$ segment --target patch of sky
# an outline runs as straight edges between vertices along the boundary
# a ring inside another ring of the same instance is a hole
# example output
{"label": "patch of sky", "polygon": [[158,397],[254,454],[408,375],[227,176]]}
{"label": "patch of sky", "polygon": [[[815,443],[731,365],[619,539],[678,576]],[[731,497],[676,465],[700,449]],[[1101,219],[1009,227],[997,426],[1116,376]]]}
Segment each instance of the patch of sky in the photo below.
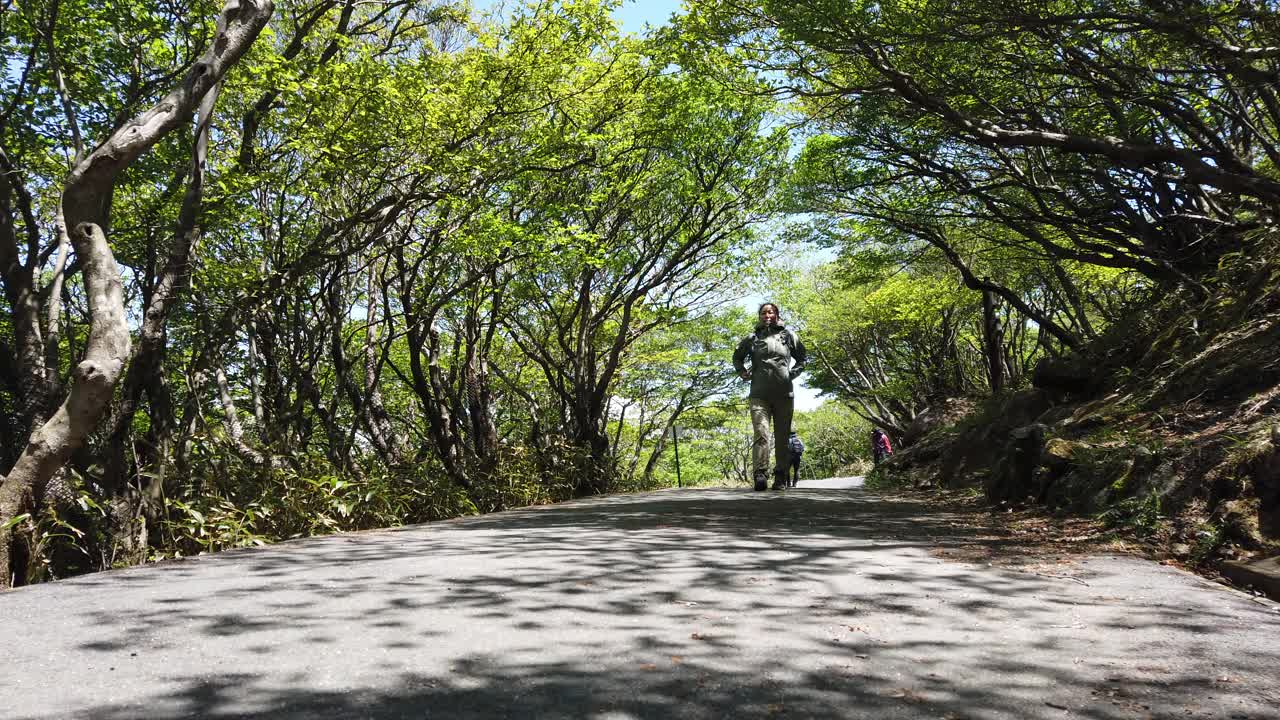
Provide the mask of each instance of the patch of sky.
{"label": "patch of sky", "polygon": [[614,12],[614,16],[618,21],[623,32],[641,35],[646,31],[646,27],[659,27],[667,24],[671,16],[683,10],[681,0],[625,0]]}

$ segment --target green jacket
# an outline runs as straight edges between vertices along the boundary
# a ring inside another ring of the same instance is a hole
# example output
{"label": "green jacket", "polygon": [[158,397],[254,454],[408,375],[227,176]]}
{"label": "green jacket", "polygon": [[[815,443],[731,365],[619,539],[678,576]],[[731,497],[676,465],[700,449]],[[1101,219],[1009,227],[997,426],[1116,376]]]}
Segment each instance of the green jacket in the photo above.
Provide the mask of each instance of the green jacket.
{"label": "green jacket", "polygon": [[783,397],[793,397],[793,379],[803,372],[806,360],[806,350],[795,333],[780,325],[766,326],[762,325],[740,342],[733,356],[734,367],[740,373],[747,370],[745,362],[750,357],[751,387],[750,397],[768,399]]}

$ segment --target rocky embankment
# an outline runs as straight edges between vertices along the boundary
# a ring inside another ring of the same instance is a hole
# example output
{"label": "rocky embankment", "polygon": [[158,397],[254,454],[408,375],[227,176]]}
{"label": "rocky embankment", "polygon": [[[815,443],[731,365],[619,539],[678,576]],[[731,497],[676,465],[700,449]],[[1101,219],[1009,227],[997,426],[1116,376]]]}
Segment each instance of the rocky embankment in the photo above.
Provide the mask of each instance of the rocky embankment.
{"label": "rocky embankment", "polygon": [[1114,324],[1107,334],[1075,354],[1043,360],[1035,369],[1031,387],[979,402],[951,400],[923,414],[909,432],[905,449],[886,468],[892,477],[919,486],[980,488],[989,503],[1012,505],[1036,504],[1059,512],[1102,517],[1120,534],[1140,538],[1173,558],[1280,597],[1280,469],[1280,295],[1275,272],[1261,267],[1229,287],[1245,289],[1230,296],[1194,301],[1178,296]]}

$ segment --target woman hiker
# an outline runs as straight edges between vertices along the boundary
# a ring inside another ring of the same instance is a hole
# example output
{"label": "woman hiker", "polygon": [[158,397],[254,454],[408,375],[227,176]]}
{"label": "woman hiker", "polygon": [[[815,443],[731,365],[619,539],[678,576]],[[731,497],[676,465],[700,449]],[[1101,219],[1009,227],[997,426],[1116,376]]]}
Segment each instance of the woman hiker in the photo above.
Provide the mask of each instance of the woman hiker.
{"label": "woman hiker", "polygon": [[773,490],[786,488],[790,455],[788,443],[794,409],[793,380],[804,370],[806,355],[804,347],[794,333],[782,325],[777,305],[768,301],[759,307],[757,328],[740,342],[733,356],[734,366],[741,378],[751,382],[749,404],[753,430],[753,477],[755,491],[765,490],[768,485],[770,444],[774,450]]}

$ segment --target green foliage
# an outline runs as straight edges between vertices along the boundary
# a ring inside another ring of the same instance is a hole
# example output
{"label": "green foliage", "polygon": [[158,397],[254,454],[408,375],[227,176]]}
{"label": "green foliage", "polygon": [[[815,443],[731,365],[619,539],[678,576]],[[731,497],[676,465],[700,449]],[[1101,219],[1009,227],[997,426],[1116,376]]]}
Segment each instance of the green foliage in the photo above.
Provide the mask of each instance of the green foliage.
{"label": "green foliage", "polygon": [[840,263],[783,277],[779,297],[800,326],[811,355],[809,384],[835,396],[888,427],[902,427],[934,398],[963,394],[981,385],[981,360],[971,352],[972,340],[975,308],[972,294],[962,290],[946,274],[914,269],[884,273],[874,282],[847,283],[842,276]]}
{"label": "green foliage", "polygon": [[64,507],[45,505],[35,513],[24,513],[11,521],[26,559],[25,576],[32,582],[56,579],[90,571],[101,565],[110,565],[110,545],[107,510],[87,487],[83,477],[73,472],[56,481],[67,483],[67,489],[74,497],[74,503]]}
{"label": "green foliage", "polygon": [[1100,513],[1099,518],[1114,528],[1123,528],[1140,537],[1152,537],[1163,527],[1165,519],[1161,509],[1162,501],[1159,492],[1153,489],[1143,494],[1124,499]]}
{"label": "green foliage", "polygon": [[17,515],[10,519],[5,524],[5,528],[12,528],[30,519],[31,517],[30,513],[23,513],[18,515]]}
{"label": "green foliage", "polygon": [[1222,523],[1210,521],[1201,524],[1195,534],[1195,542],[1192,548],[1191,555],[1192,562],[1197,564],[1205,562],[1212,558],[1215,553],[1229,541],[1229,534],[1227,526]]}
{"label": "green foliage", "polygon": [[[1037,63],[1055,56],[1052,41],[974,2],[944,10],[913,3],[697,3],[682,24],[649,38],[622,38],[612,18],[616,1],[525,2],[473,17],[465,5],[356,3],[332,8],[282,1],[268,31],[222,84],[194,238],[163,333],[164,349],[134,364],[145,377],[117,448],[103,434],[75,461],[110,490],[85,490],[70,513],[49,508],[13,521],[36,526],[36,556],[50,568],[111,564],[111,548],[145,529],[155,556],[191,553],[550,502],[603,488],[642,489],[675,483],[670,426],[682,427],[680,475],[688,485],[740,479],[749,432],[727,356],[751,318],[705,310],[716,297],[751,284],[783,254],[761,224],[782,209],[807,215],[787,233],[841,251],[837,263],[782,279],[779,295],[812,352],[810,382],[841,401],[797,417],[812,475],[846,474],[866,459],[868,418],[900,427],[938,397],[983,390],[979,296],[960,266],[1080,334],[1104,322],[1140,283],[1129,270],[1154,247],[1116,219],[1127,208],[1158,215],[1142,198],[1106,192],[1128,176],[1056,152],[1000,154],[968,137],[903,92],[880,92],[886,72],[863,53],[829,45],[842,32],[869,41],[959,112],[1026,118],[1025,108],[1043,106],[1049,120],[1084,133],[1170,128],[1154,109],[1128,99],[1114,116],[1097,103],[1075,103]],[[1,145],[15,180],[31,192],[33,218],[16,211],[17,193],[0,202],[13,230],[53,239],[58,187],[73,154],[73,125],[91,143],[164,91],[210,41],[216,3],[76,2],[26,2],[4,16]],[[112,238],[137,328],[161,284],[190,182],[192,127],[185,125],[132,168],[114,193]],[[1071,28],[1098,57],[1184,59],[1196,53],[1151,28],[1108,46],[1106,27]],[[1006,303],[1000,307],[1013,385],[1035,357],[1062,349]],[[71,280],[54,370],[69,373],[88,336],[83,289]],[[6,430],[19,429],[16,371],[4,365],[0,404]],[[780,109],[803,118],[805,146],[792,166]],[[1168,96],[1137,63],[1124,98]],[[0,317],[0,345],[15,346],[16,305]],[[798,89],[784,109],[764,90],[777,81]],[[5,466],[20,449],[25,433],[5,432]],[[1217,120],[1197,84],[1193,116]],[[986,45],[954,37],[975,28],[992,31]],[[7,238],[18,255],[53,251]],[[47,290],[53,274],[45,262],[34,290]],[[135,487],[155,500],[126,507]],[[66,103],[53,75],[65,73]]]}
{"label": "green foliage", "polygon": [[872,428],[867,421],[839,402],[827,402],[812,411],[795,413],[792,426],[806,445],[802,468],[802,478],[819,478],[864,475],[869,466],[871,454],[869,435]]}
{"label": "green foliage", "polygon": [[478,480],[475,488],[466,489],[448,481],[438,467],[430,463],[408,468],[389,468],[373,463],[358,476],[335,475],[324,458],[295,458],[296,468],[256,468],[217,460],[193,474],[191,491],[165,501],[162,539],[154,545],[153,560],[277,542],[281,540],[411,524],[562,500],[570,496],[572,486],[571,447],[546,453],[555,460],[547,468],[543,459],[523,448],[511,448],[496,474]]}
{"label": "green foliage", "polygon": [[[1264,46],[1278,24],[1276,7],[1244,7],[1207,0],[1163,8],[1140,2],[1015,3],[879,1],[840,3],[737,2],[698,0],[673,32],[693,55],[704,47],[729,45],[737,62],[771,70],[766,76],[778,93],[792,96],[811,139],[801,160],[791,204],[801,210],[850,215],[875,226],[934,242],[960,225],[1030,262],[1068,259],[1111,268],[1128,268],[1162,284],[1196,283],[1184,271],[1200,276],[1246,239],[1253,198],[1275,193],[1273,152],[1234,154],[1232,142],[1274,144],[1276,119],[1269,93],[1222,96],[1221,87],[1243,84],[1268,71],[1266,62],[1222,49]],[[1211,213],[1191,219],[1181,213],[1200,205],[1206,183],[1222,193]],[[1171,172],[1168,193],[1147,185],[1148,172]],[[1228,167],[1248,180],[1242,183],[1217,172]]]}
{"label": "green foliage", "polygon": [[890,491],[899,488],[901,483],[902,478],[892,473],[881,467],[874,467],[865,475],[864,486],[865,488],[872,491]]}

